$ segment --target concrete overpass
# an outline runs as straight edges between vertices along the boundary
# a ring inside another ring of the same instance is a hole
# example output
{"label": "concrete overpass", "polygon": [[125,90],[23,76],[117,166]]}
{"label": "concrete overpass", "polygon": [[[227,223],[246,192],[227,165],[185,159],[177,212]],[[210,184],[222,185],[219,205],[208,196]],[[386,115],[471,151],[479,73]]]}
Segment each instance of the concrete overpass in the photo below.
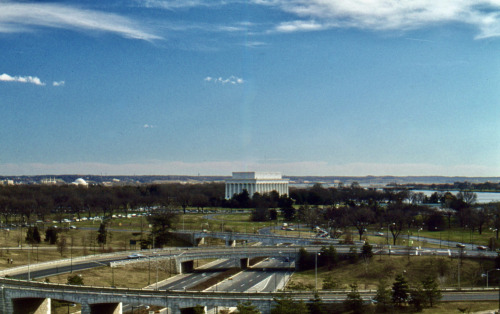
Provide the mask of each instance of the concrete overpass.
{"label": "concrete overpass", "polygon": [[[181,313],[181,309],[193,307],[199,304],[207,307],[208,310],[220,307],[234,307],[240,302],[249,300],[264,313],[269,313],[273,305],[273,298],[283,296],[283,293],[240,293],[206,292],[158,291],[137,289],[101,288],[82,286],[70,286],[0,278],[0,312],[5,314],[30,312],[37,313],[50,313],[50,306],[51,300],[63,300],[68,302],[82,304],[82,314],[106,313],[120,314],[122,303],[137,305],[144,304],[161,306],[169,309],[169,313]],[[147,258],[156,259],[174,259],[178,272],[189,271],[192,267],[193,261],[197,259],[216,258],[230,258],[239,259],[242,268],[246,267],[249,258],[258,257],[296,257],[298,253],[298,247],[238,247],[232,248],[217,247],[213,248],[197,248],[167,249],[155,251],[143,252]],[[136,262],[144,259],[127,260],[126,256],[134,252],[123,252],[96,256],[90,256],[38,264],[36,266],[30,265],[31,269],[39,269],[45,267],[56,267],[91,260],[96,260],[102,262],[124,258],[118,261],[112,262],[111,266],[119,264]],[[324,302],[331,302],[345,298],[345,291],[339,292],[325,292],[319,293]],[[27,272],[29,265],[1,271],[0,276],[12,275]],[[298,293],[287,292],[286,295],[298,299],[309,300],[312,296],[312,292]],[[346,254],[349,250],[350,246],[339,244],[336,248],[339,254]],[[404,254],[409,251],[404,247],[397,247],[391,254]],[[322,246],[307,246],[306,250],[311,253],[317,252]],[[453,250],[451,256],[456,256],[458,251]]]}
{"label": "concrete overpass", "polygon": [[[236,241],[251,242],[259,242],[265,245],[292,244],[300,246],[315,245],[322,245],[339,244],[339,239],[317,238],[305,238],[293,236],[288,236],[273,234],[242,233],[224,232],[212,232],[190,231],[176,231],[171,233],[177,237],[182,239],[190,243],[194,246],[198,246],[199,244],[203,243],[205,238],[214,238],[224,240],[227,246],[235,246]],[[363,243],[359,241],[353,242],[358,245]]]}

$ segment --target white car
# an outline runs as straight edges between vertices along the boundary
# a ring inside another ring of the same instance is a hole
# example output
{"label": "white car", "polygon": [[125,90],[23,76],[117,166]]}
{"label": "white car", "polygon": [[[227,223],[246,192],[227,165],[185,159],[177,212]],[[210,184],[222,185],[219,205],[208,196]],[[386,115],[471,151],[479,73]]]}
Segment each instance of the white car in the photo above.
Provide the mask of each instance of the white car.
{"label": "white car", "polygon": [[132,254],[126,257],[129,259],[136,259],[145,257],[144,255],[139,253],[134,253],[136,254]]}

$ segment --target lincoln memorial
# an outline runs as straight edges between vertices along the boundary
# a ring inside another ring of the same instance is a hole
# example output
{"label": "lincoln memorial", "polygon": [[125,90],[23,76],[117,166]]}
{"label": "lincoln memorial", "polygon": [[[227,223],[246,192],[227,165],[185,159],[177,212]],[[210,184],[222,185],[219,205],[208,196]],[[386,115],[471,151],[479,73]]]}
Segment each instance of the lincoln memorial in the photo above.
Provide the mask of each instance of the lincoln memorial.
{"label": "lincoln memorial", "polygon": [[230,199],[235,194],[240,194],[243,190],[247,190],[251,198],[257,191],[260,194],[268,193],[272,191],[276,191],[280,195],[288,194],[288,179],[282,179],[281,173],[273,172],[233,172],[231,179],[226,180],[225,187],[225,198]]}

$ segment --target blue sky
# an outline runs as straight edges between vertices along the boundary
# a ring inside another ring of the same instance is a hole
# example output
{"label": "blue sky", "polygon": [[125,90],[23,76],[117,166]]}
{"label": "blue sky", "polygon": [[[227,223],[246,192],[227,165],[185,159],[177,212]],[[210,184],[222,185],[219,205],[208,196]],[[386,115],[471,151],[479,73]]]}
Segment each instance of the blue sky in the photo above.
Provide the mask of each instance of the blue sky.
{"label": "blue sky", "polygon": [[35,1],[0,1],[0,175],[65,174],[176,174],[229,175],[233,171],[279,171],[286,175],[402,175],[500,176],[500,1],[489,0],[400,0],[237,0]]}

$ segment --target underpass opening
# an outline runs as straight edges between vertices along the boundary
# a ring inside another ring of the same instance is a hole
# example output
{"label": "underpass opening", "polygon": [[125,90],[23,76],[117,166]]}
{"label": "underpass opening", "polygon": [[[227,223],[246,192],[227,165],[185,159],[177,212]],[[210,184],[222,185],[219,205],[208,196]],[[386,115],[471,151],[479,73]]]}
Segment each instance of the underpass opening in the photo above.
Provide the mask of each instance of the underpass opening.
{"label": "underpass opening", "polygon": [[106,303],[90,304],[90,313],[95,314],[122,314],[122,304],[121,302],[119,303]]}
{"label": "underpass opening", "polygon": [[[207,311],[207,307],[205,306],[197,305],[196,307],[180,308],[180,313],[183,314],[196,314],[201,312],[202,313],[206,313]],[[200,311],[203,310],[202,312]]]}
{"label": "underpass opening", "polygon": [[243,270],[248,268],[249,264],[249,258],[241,258],[240,261],[240,268],[243,269]]}
{"label": "underpass opening", "polygon": [[13,310],[13,314],[23,314],[27,313],[34,314],[44,314],[51,313],[51,303],[52,303],[50,298],[21,298],[12,300]]}
{"label": "underpass opening", "polygon": [[189,273],[193,272],[194,268],[194,261],[192,260],[189,261],[181,262],[181,273]]}

